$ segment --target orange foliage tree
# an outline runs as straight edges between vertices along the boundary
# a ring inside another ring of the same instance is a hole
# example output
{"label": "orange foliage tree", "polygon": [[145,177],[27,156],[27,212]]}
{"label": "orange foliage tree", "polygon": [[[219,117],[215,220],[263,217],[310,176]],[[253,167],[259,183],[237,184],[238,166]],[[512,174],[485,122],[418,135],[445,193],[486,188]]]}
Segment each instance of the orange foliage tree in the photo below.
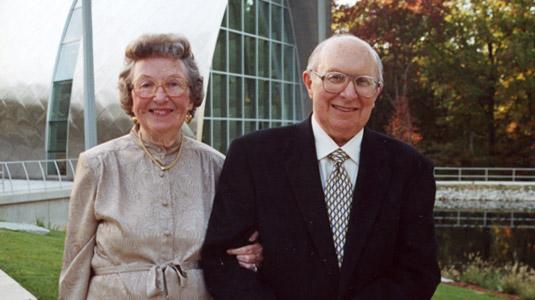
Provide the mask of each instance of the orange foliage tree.
{"label": "orange foliage tree", "polygon": [[388,134],[413,145],[417,145],[422,138],[411,114],[411,87],[419,82],[419,59],[423,54],[422,42],[430,32],[440,30],[445,10],[442,0],[360,0],[353,6],[333,6],[333,32],[349,32],[369,42],[378,52],[383,61],[385,85],[382,98],[386,98],[392,109],[392,114],[388,118],[388,123],[384,129]]}

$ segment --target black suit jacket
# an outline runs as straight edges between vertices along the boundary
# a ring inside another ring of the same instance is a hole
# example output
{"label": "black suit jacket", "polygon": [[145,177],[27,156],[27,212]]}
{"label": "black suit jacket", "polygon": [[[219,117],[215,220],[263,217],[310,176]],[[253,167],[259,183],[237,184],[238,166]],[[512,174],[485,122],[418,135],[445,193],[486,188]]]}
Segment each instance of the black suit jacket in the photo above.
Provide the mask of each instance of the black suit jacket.
{"label": "black suit jacket", "polygon": [[[215,299],[319,299],[379,299],[414,300],[431,298],[441,279],[436,257],[436,242],[432,215],[435,197],[435,186],[432,163],[411,147],[392,138],[364,129],[358,175],[346,238],[343,266],[338,267],[319,171],[310,118],[300,124],[254,132],[237,139],[231,144],[220,179],[202,253],[202,262],[207,286]],[[258,274],[239,267],[234,257],[227,255],[225,249],[243,246],[254,230],[258,230],[264,250],[264,261]]]}

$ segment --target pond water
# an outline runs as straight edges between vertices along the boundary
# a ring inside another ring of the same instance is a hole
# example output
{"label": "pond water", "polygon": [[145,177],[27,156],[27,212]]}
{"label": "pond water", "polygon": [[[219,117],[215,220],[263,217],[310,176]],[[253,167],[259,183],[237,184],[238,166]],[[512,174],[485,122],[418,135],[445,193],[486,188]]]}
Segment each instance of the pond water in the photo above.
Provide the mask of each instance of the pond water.
{"label": "pond water", "polygon": [[440,213],[434,213],[437,226],[435,230],[439,246],[438,257],[441,268],[447,265],[459,265],[466,262],[469,254],[476,254],[483,259],[501,265],[518,262],[535,269],[535,226],[531,226],[535,221],[535,213],[522,213],[518,214],[504,213],[500,214],[494,213],[472,212],[449,212],[453,216],[462,216],[461,220],[454,221],[449,224],[440,218]]}

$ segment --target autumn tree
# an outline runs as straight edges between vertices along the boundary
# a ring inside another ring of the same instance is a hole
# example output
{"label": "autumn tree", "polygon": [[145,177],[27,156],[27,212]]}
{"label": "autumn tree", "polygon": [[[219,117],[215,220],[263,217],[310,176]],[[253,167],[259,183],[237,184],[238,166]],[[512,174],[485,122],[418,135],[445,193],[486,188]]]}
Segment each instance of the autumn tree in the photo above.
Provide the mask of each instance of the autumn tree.
{"label": "autumn tree", "polygon": [[[390,134],[414,145],[422,137],[418,147],[439,166],[484,166],[535,167],[535,29],[535,2],[531,0],[446,0],[442,1],[394,0],[359,0],[354,7],[334,6],[333,15],[333,32],[350,32],[370,42],[378,51],[383,60],[385,72],[385,88],[371,122],[372,127],[381,127]],[[383,104],[389,103],[387,110]]]}
{"label": "autumn tree", "polygon": [[512,1],[499,1],[503,17],[498,19],[498,24],[508,45],[503,54],[504,68],[499,70],[500,87],[497,92],[497,96],[505,100],[497,110],[497,117],[500,122],[498,129],[499,137],[497,147],[497,151],[500,156],[505,157],[504,161],[510,165],[535,167],[535,29],[535,3],[531,0],[516,0]]}
{"label": "autumn tree", "polygon": [[414,125],[415,121],[411,113],[411,101],[415,101],[413,88],[419,86],[419,60],[423,54],[422,42],[430,31],[440,30],[445,11],[442,0],[425,1],[421,0],[360,0],[353,7],[337,6],[333,12],[333,32],[349,32],[369,42],[378,52],[382,59],[384,67],[384,78],[385,82],[382,99],[386,98],[392,109],[391,114],[385,127],[387,133],[411,144],[416,145],[422,138],[418,128]]}
{"label": "autumn tree", "polygon": [[534,135],[534,100],[533,96],[534,44],[533,30],[528,28],[534,28],[535,4],[526,0],[507,1],[459,0],[452,3],[449,14],[445,18],[443,31],[425,40],[426,55],[424,61],[424,71],[432,86],[436,96],[444,98],[444,106],[450,127],[450,138],[465,140],[460,144],[471,153],[475,164],[510,166],[526,166],[533,165]]}

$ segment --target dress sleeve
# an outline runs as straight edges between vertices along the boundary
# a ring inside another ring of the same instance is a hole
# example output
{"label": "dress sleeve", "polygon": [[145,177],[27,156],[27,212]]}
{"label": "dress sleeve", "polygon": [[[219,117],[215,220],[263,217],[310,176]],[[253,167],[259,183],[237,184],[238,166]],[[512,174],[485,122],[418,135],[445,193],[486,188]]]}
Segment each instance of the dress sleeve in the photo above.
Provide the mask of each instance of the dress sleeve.
{"label": "dress sleeve", "polygon": [[69,215],[66,233],[65,246],[62,269],[59,281],[59,299],[86,299],[91,273],[91,263],[94,251],[96,230],[98,223],[95,217],[94,205],[97,192],[98,180],[87,163],[86,159],[81,154],[76,170],[69,206]]}

